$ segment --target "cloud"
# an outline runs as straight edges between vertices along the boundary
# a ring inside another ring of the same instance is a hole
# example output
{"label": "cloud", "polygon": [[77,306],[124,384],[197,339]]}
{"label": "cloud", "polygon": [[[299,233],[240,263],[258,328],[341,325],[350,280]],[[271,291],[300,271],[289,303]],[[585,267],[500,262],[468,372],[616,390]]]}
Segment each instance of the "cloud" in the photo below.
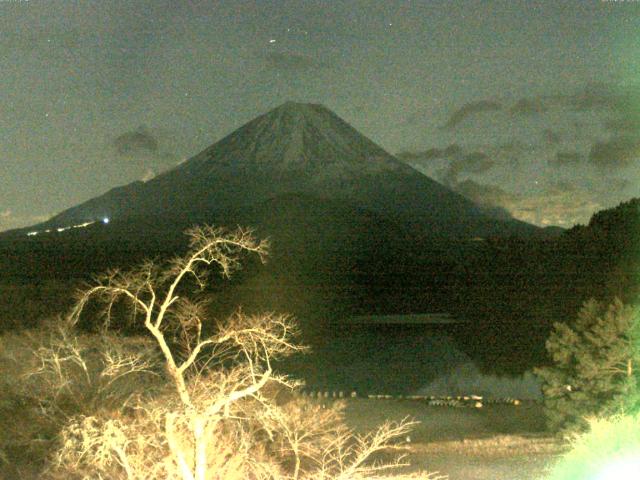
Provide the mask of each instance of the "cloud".
{"label": "cloud", "polygon": [[611,112],[628,113],[629,105],[637,104],[640,97],[640,93],[632,89],[628,89],[605,83],[589,83],[578,88],[572,93],[554,93],[522,98],[509,109],[510,113],[517,115],[533,115],[543,113],[551,109],[567,110],[581,112],[596,110],[607,110]]}
{"label": "cloud", "polygon": [[405,162],[410,163],[422,163],[427,162],[431,160],[442,158],[442,150],[435,148],[434,148],[421,152],[412,152],[406,151],[396,154],[396,157]]}
{"label": "cloud", "polygon": [[582,156],[577,152],[560,151],[556,153],[555,157],[552,161],[553,164],[560,166],[576,165],[582,161]]}
{"label": "cloud", "polygon": [[587,85],[580,91],[573,95],[567,96],[568,103],[577,111],[583,111],[597,109],[608,109],[617,110],[625,108],[625,99],[623,93],[611,85],[603,83],[592,83]]}
{"label": "cloud", "polygon": [[589,83],[577,89],[574,93],[564,94],[552,94],[534,97],[534,100],[542,102],[548,106],[553,106],[559,108],[569,108],[575,111],[582,112],[593,110],[607,110],[619,112],[626,112],[630,104],[630,100],[637,99],[639,93],[633,89],[620,87],[606,83]]}
{"label": "cloud", "polygon": [[448,168],[444,176],[443,181],[446,185],[454,185],[458,183],[458,177],[462,174],[481,174],[487,171],[493,167],[494,161],[490,159],[488,155],[482,152],[473,152],[453,159]]}
{"label": "cloud", "polygon": [[541,97],[535,97],[533,98],[524,98],[520,99],[517,103],[510,108],[510,113],[514,115],[531,115],[543,113],[548,109]]}
{"label": "cloud", "polygon": [[158,141],[151,133],[147,131],[146,127],[142,126],[137,129],[137,130],[124,133],[115,138],[113,144],[118,154],[122,156],[134,156],[142,154],[155,154],[158,150]]}
{"label": "cloud", "polygon": [[514,194],[494,185],[481,184],[472,180],[466,180],[455,185],[454,190],[472,200],[482,208],[500,218],[514,218],[541,226],[555,225],[569,227],[579,223],[587,223],[593,212],[602,209],[602,205],[592,200],[592,192],[576,185],[565,182],[559,182],[548,186],[541,191],[528,195],[522,195]]}
{"label": "cloud", "polygon": [[535,144],[517,139],[512,139],[503,143],[498,143],[492,146],[486,147],[490,152],[491,156],[497,160],[503,161],[507,161],[512,164],[520,162],[524,156],[529,154],[538,148]]}
{"label": "cloud", "polygon": [[269,68],[279,71],[288,72],[303,72],[317,69],[322,67],[322,64],[312,57],[301,53],[288,51],[267,51],[262,54],[261,58]]}
{"label": "cloud", "polygon": [[597,142],[592,146],[588,157],[590,162],[594,165],[600,168],[622,168],[627,166],[635,159],[640,158],[640,138],[635,138],[628,136],[619,136],[606,141]]}
{"label": "cloud", "polygon": [[462,148],[456,144],[452,144],[443,149],[433,148],[420,152],[401,152],[395,156],[408,163],[418,164],[417,163],[429,162],[430,160],[452,158],[456,157],[462,154]]}
{"label": "cloud", "polygon": [[469,103],[464,105],[452,114],[442,128],[446,128],[450,129],[455,127],[468,117],[477,113],[492,111],[498,111],[502,109],[502,105],[496,101],[488,100],[483,100],[475,102]]}
{"label": "cloud", "polygon": [[471,173],[482,173],[493,167],[493,161],[489,159],[488,155],[482,152],[472,152],[453,162],[463,171]]}
{"label": "cloud", "polygon": [[594,212],[603,208],[602,204],[593,200],[593,193],[589,190],[567,182],[558,182],[535,194],[521,197],[510,209],[511,213],[518,219],[543,226],[556,225],[567,227],[580,223],[586,223]]}
{"label": "cloud", "polygon": [[559,143],[561,139],[561,135],[558,133],[550,129],[545,129],[542,133],[543,140],[548,144],[551,145],[555,145]]}
{"label": "cloud", "polygon": [[157,133],[154,133],[145,126],[141,126],[136,129],[122,133],[113,139],[112,144],[118,159],[116,166],[119,170],[118,174],[122,177],[122,181],[142,180],[147,181],[154,177],[159,173],[178,164],[179,160],[168,146],[172,141]]}
{"label": "cloud", "polygon": [[404,152],[397,154],[398,158],[406,162],[419,169],[426,167],[434,161],[439,160],[447,162],[435,175],[441,182],[450,187],[454,186],[460,181],[459,176],[466,174],[478,175],[484,173],[492,168],[495,163],[486,153],[479,151],[470,152],[465,154],[463,148],[454,143],[443,149],[434,148],[421,152]]}

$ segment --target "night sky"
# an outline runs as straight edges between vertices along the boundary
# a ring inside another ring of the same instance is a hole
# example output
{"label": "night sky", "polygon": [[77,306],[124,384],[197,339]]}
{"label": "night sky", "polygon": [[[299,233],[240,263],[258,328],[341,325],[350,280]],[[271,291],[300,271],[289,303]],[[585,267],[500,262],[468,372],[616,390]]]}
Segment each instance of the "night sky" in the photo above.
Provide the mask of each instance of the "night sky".
{"label": "night sky", "polygon": [[437,180],[483,204],[503,208],[516,217],[541,225],[569,226],[587,221],[593,212],[640,195],[640,1],[359,1],[221,1],[152,0],[144,1],[0,0],[0,230],[32,224],[126,182],[149,178],[195,154],[254,117],[287,100],[322,103],[386,149]]}

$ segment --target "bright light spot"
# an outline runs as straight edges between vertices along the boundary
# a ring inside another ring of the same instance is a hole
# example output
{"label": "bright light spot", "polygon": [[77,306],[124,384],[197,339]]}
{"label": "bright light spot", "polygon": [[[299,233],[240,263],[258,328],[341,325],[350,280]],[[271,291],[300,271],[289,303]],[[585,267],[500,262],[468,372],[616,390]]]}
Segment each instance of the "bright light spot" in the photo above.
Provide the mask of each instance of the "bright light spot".
{"label": "bright light spot", "polygon": [[57,230],[58,232],[62,232],[72,227],[58,227]]}
{"label": "bright light spot", "polygon": [[102,220],[102,221],[104,224],[108,224],[110,220],[108,217],[104,217]]}
{"label": "bright light spot", "polygon": [[274,44],[272,43],[276,43],[276,39],[271,39],[270,38],[269,43]]}
{"label": "bright light spot", "polygon": [[598,475],[594,480],[636,480],[640,471],[640,456],[635,456],[629,458],[621,459],[606,466]]}
{"label": "bright light spot", "polygon": [[28,232],[27,235],[28,236],[34,236],[38,234],[40,232],[36,231],[30,231],[32,232]]}

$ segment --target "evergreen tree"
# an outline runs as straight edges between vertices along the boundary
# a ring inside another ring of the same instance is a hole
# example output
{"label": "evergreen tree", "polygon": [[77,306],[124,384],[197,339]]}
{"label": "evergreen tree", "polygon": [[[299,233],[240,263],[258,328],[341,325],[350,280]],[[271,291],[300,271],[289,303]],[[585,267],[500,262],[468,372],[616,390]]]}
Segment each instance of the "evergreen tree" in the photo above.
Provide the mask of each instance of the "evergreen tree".
{"label": "evergreen tree", "polygon": [[636,309],[615,299],[609,306],[592,299],[584,304],[573,324],[557,323],[546,343],[546,347],[553,364],[535,371],[543,382],[543,394],[549,426],[552,430],[563,433],[588,429],[587,417],[637,411],[640,401],[639,389],[640,383],[640,323]]}

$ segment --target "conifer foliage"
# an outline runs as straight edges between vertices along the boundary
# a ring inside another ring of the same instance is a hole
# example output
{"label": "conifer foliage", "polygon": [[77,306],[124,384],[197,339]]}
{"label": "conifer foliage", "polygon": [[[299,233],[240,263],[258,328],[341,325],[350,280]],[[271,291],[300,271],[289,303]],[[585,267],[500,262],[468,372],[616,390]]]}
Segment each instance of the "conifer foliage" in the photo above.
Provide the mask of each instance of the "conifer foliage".
{"label": "conifer foliage", "polygon": [[584,303],[573,323],[556,323],[552,332],[546,343],[546,347],[553,364],[536,370],[536,374],[543,380],[543,392],[549,426],[552,430],[563,433],[586,430],[588,426],[587,417],[606,416],[618,413],[635,411],[640,404],[638,392],[640,383],[640,323],[637,309],[616,299],[608,305],[592,299]]}

